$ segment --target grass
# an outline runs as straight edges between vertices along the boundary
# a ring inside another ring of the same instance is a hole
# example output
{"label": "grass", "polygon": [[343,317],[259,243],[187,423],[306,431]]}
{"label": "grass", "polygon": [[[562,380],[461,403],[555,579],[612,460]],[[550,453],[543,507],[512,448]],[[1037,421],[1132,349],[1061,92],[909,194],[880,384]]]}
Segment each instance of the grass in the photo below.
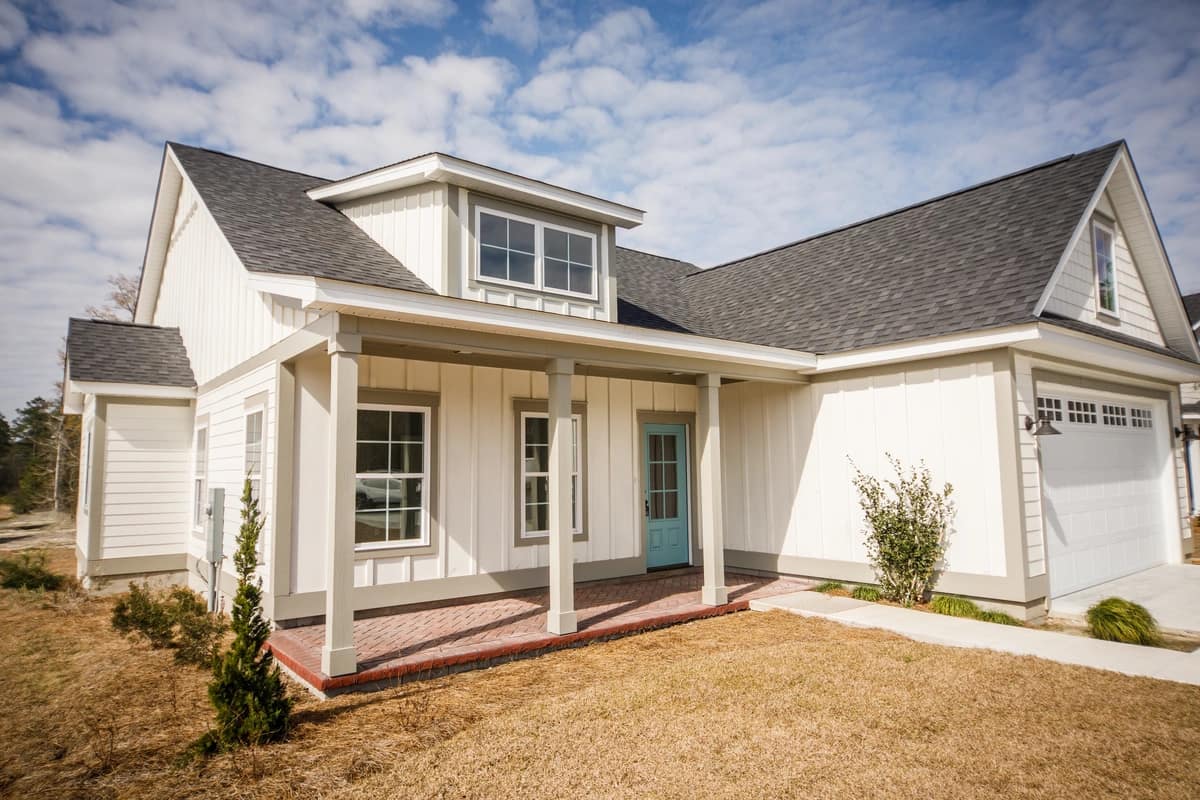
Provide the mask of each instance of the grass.
{"label": "grass", "polygon": [[1108,597],[1090,607],[1086,613],[1086,619],[1089,631],[1094,638],[1111,641],[1150,646],[1159,645],[1160,635],[1156,621],[1149,611],[1143,606],[1119,597]]}
{"label": "grass", "polygon": [[928,606],[929,610],[935,613],[951,616],[972,619],[999,624],[1017,626],[1024,626],[1021,621],[1004,612],[983,609],[968,599],[947,595],[936,595],[931,600]]}
{"label": "grass", "polygon": [[882,597],[881,591],[878,587],[866,585],[861,585],[855,587],[851,593],[852,598],[864,601],[873,602],[878,602]]}
{"label": "grass", "polygon": [[[783,614],[741,613],[366,695],[348,695],[323,703],[298,690],[294,737],[280,745],[215,758],[203,765],[176,767],[173,760],[210,722],[203,671],[175,664],[170,653],[127,640],[109,629],[112,600],[0,591],[0,688],[0,796],[16,798],[349,798],[436,797],[543,798],[583,796],[710,797],[849,797],[1005,798],[1189,797],[1196,787],[1194,756],[1200,746],[1200,688],[1011,656],[918,643],[885,633]],[[50,566],[67,570],[72,554],[55,552]]]}
{"label": "grass", "polygon": [[839,582],[833,581],[826,581],[819,584],[811,590],[822,593],[845,593],[846,589],[845,585]]}

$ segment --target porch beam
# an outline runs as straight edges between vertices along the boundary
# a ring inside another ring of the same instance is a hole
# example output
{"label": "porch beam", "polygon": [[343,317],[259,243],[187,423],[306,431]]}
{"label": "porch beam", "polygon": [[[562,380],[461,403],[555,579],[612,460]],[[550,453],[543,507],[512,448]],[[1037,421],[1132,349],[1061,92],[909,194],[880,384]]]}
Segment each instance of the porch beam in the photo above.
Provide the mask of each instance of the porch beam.
{"label": "porch beam", "polygon": [[550,602],[547,620],[547,632],[558,635],[573,633],[578,629],[574,603],[574,556],[571,478],[573,466],[571,388],[574,363],[566,359],[554,359],[547,367],[548,384],[549,470],[549,588]]}
{"label": "porch beam", "polygon": [[702,539],[704,580],[702,590],[702,603],[715,606],[727,603],[728,595],[724,580],[723,492],[721,477],[721,454],[719,408],[719,394],[722,377],[718,374],[706,374],[697,378],[698,396],[697,432],[700,444],[699,477],[700,524]]}
{"label": "porch beam", "polygon": [[356,430],[359,356],[361,341],[356,335],[340,333],[330,338],[328,346],[330,361],[329,440],[327,460],[327,538],[325,604],[325,639],[322,651],[322,671],[330,677],[354,673],[357,667],[353,631],[354,517],[355,436]]}

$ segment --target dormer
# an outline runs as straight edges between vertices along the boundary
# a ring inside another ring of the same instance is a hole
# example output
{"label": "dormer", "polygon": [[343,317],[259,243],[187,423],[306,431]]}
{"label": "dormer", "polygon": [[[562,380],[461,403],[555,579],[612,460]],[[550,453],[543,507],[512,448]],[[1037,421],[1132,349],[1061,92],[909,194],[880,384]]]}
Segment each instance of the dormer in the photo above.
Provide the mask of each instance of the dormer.
{"label": "dormer", "polygon": [[439,153],[431,153],[308,190],[309,198],[334,206],[439,294],[601,320],[616,319],[616,288],[611,265],[615,255],[615,228],[634,228],[643,222],[642,210]]}

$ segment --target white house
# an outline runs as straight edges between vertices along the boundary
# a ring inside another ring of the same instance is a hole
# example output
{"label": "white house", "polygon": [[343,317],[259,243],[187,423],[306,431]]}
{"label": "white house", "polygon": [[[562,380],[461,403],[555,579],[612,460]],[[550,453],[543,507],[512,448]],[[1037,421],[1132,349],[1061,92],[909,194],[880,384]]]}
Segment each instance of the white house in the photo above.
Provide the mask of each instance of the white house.
{"label": "white house", "polygon": [[[269,615],[280,625],[325,617],[324,670],[331,676],[355,671],[354,612],[549,585],[551,633],[574,631],[573,582],[637,574],[661,567],[704,564],[704,602],[724,602],[723,567],[871,582],[851,465],[882,475],[888,452],[953,484],[957,514],[939,588],[1032,618],[1061,594],[1191,554],[1178,387],[1200,380],[1200,351],[1126,144],[1120,141],[711,269],[616,246],[620,231],[643,224],[642,210],[435,152],[333,182],[175,143],[166,145],[134,324],[72,320],[68,342],[67,407],[85,418],[77,562],[84,581],[157,574],[207,588],[207,532],[224,513],[222,553],[232,553],[242,480],[249,475],[267,516],[261,569]],[[208,515],[209,491],[224,488],[224,508]],[[222,592],[232,588],[228,557],[218,560]]]}

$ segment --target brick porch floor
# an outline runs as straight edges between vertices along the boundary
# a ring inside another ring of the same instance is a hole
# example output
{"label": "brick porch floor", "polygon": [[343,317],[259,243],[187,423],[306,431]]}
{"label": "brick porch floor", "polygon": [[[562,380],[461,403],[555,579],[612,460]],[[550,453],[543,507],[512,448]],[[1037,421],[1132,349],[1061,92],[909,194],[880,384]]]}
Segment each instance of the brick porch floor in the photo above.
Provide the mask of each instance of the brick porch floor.
{"label": "brick porch floor", "polygon": [[325,693],[389,681],[427,677],[441,672],[487,665],[497,661],[746,609],[750,600],[807,589],[813,584],[799,579],[726,573],[729,602],[717,608],[700,604],[701,571],[694,569],[576,585],[575,599],[579,629],[574,635],[554,636],[545,631],[548,594],[544,589],[484,597],[478,600],[417,605],[400,612],[355,620],[354,633],[358,656],[358,673],[330,678],[321,671],[321,651],[325,625],[313,625],[274,631],[268,645],[281,663],[316,690]]}

